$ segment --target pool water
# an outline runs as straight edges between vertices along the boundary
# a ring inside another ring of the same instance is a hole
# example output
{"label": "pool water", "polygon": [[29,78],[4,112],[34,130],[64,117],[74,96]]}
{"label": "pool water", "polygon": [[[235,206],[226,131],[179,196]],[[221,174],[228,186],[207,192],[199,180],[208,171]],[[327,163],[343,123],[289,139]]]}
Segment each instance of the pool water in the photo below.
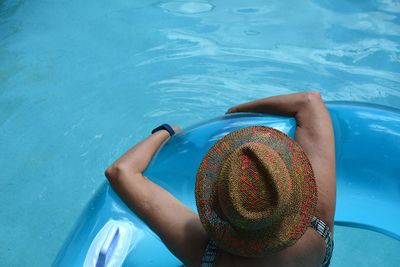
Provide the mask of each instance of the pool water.
{"label": "pool water", "polygon": [[331,266],[335,267],[338,266],[350,266],[365,267],[376,266],[393,267],[397,266],[400,261],[399,251],[400,247],[400,242],[378,233],[367,230],[340,226],[335,226],[335,245],[334,256],[332,257]]}
{"label": "pool water", "polygon": [[[400,3],[396,1],[294,1],[186,1],[70,0],[46,1],[0,0],[0,227],[0,266],[50,266],[79,215],[94,193],[104,181],[103,170],[131,146],[144,137],[158,124],[166,122],[184,127],[221,114],[234,104],[265,96],[309,90],[320,90],[325,100],[348,100],[373,103],[400,108]],[[336,246],[332,266],[393,266],[400,261],[400,242],[369,231],[343,227],[337,227]]]}
{"label": "pool water", "polygon": [[[341,266],[344,267],[351,267],[355,266],[360,267],[369,267],[373,266],[386,267],[397,267],[400,259],[398,254],[400,247],[399,241],[390,238],[378,233],[366,230],[340,226],[335,226],[335,249],[330,266],[335,267]],[[137,257],[134,252],[127,257],[125,266],[136,266],[128,263],[134,262]]]}

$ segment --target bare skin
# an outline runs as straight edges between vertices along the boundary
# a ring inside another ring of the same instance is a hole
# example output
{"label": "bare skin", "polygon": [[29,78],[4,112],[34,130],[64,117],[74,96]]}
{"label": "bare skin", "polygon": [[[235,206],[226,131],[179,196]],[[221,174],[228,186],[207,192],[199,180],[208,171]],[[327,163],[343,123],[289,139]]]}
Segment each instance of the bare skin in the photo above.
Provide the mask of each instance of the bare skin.
{"label": "bare skin", "polygon": [[[208,238],[197,214],[185,206],[172,195],[142,175],[156,151],[169,136],[166,131],[159,131],[148,137],[127,152],[107,169],[105,173],[111,185],[129,207],[139,215],[160,237],[172,253],[187,266],[199,266]],[[256,112],[295,117],[297,123],[295,139],[303,148],[312,164],[318,188],[317,216],[328,224],[332,231],[336,201],[336,182],[334,140],[333,129],[329,114],[318,92],[306,92],[296,94],[276,96],[245,103],[231,108],[227,113],[242,112]],[[296,266],[311,267],[318,266],[322,263],[325,253],[325,243],[319,234],[310,227],[306,232],[294,245],[275,254],[259,259],[252,259],[233,255],[223,251],[219,251],[216,259],[215,266]],[[174,130],[180,130],[176,126]]]}

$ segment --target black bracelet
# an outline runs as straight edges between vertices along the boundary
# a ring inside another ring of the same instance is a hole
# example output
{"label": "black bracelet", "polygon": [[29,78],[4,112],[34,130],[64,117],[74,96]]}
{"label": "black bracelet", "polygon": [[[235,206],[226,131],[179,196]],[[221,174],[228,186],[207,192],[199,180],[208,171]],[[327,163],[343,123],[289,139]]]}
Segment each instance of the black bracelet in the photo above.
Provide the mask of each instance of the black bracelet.
{"label": "black bracelet", "polygon": [[176,133],[175,132],[169,124],[163,124],[159,126],[152,130],[152,134],[158,131],[162,130],[166,130],[170,135],[171,136],[172,136]]}

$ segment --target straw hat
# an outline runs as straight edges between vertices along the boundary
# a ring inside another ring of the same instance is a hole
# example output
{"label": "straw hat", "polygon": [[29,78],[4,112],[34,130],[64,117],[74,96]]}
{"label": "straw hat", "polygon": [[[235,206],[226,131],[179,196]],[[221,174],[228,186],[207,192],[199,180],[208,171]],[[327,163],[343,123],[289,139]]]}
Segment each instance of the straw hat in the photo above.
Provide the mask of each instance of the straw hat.
{"label": "straw hat", "polygon": [[299,144],[283,133],[270,127],[258,126],[251,126],[233,132],[225,136],[212,147],[203,159],[197,172],[195,192],[197,206],[201,221],[211,238],[217,242],[219,248],[234,254],[249,257],[262,257],[293,245],[305,232],[316,210],[317,196],[317,189],[312,167],[306,155]]}

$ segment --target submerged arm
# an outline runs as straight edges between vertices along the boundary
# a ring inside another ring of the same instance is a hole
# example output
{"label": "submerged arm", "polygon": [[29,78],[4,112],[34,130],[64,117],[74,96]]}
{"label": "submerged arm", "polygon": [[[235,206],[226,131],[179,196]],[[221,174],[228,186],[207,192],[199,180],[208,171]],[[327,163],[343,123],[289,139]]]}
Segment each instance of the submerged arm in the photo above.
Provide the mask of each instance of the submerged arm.
{"label": "submerged arm", "polygon": [[172,253],[188,266],[198,265],[207,240],[207,234],[202,226],[198,216],[168,192],[142,175],[155,153],[163,142],[167,140],[169,136],[168,132],[162,130],[151,135],[133,147],[107,169],[105,174],[113,188],[126,204],[147,224],[155,231]]}

